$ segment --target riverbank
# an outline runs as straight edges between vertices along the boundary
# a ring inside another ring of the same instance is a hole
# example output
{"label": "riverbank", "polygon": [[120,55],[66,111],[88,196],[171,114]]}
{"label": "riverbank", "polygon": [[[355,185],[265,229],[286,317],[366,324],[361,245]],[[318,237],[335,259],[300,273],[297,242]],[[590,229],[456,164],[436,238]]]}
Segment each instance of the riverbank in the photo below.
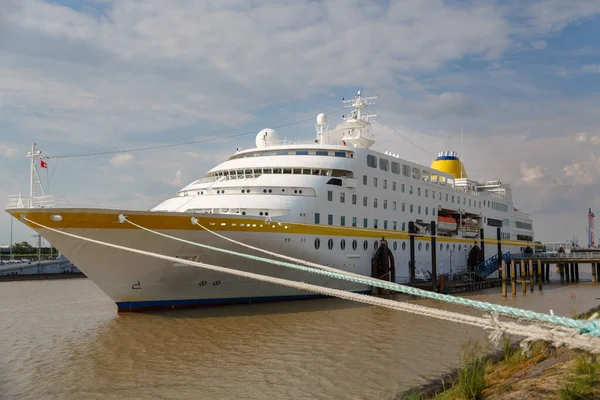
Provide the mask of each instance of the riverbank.
{"label": "riverbank", "polygon": [[32,274],[10,275],[6,275],[0,276],[0,282],[21,281],[43,280],[56,279],[68,279],[87,278],[83,273],[80,272],[76,273],[65,273],[43,274]]}
{"label": "riverbank", "polygon": [[[397,395],[394,399],[421,400],[490,399],[600,399],[600,359],[583,352],[562,348],[556,349],[546,343],[535,343],[528,354],[523,354],[518,343],[512,342],[509,338],[505,338],[500,349],[490,354],[485,348],[478,344],[470,341],[464,344],[461,367],[424,385],[411,389]],[[577,317],[585,320],[595,313],[600,313],[600,305]]]}

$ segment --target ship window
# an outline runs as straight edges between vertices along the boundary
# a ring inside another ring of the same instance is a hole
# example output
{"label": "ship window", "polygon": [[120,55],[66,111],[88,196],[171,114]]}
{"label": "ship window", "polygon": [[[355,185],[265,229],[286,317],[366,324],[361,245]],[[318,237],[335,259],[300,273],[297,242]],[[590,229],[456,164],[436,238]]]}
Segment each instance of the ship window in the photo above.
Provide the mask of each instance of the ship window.
{"label": "ship window", "polygon": [[312,175],[320,175],[320,170],[318,169],[313,169],[312,171]]}
{"label": "ship window", "polygon": [[316,213],[315,212],[314,217],[315,224],[320,224],[320,213]]}
{"label": "ship window", "polygon": [[383,189],[387,189],[387,180],[384,179],[383,182]]}
{"label": "ship window", "polygon": [[342,192],[340,194],[340,203],[345,203],[345,194],[346,193]]}
{"label": "ship window", "polygon": [[363,175],[363,185],[367,185],[368,184],[368,180],[367,175]]}
{"label": "ship window", "polygon": [[396,191],[396,182],[392,182],[392,190],[395,191]]}
{"label": "ship window", "polygon": [[429,251],[429,243],[426,243],[426,249],[425,247],[426,251]]}
{"label": "ship window", "polygon": [[383,229],[386,230],[388,229],[388,221],[386,220],[382,221],[384,222]]}
{"label": "ship window", "polygon": [[345,250],[345,241],[343,238],[340,242],[340,246],[341,250]]}
{"label": "ship window", "polygon": [[415,168],[413,168],[412,171],[412,177],[415,179],[420,179],[421,177],[421,171],[419,169]]}
{"label": "ship window", "polygon": [[402,246],[400,247],[402,247],[402,251],[405,251],[406,249],[406,242],[402,242]]}
{"label": "ship window", "polygon": [[429,181],[430,175],[431,174],[427,171],[422,171],[422,177],[423,181]]}
{"label": "ship window", "polygon": [[388,171],[389,169],[389,161],[386,159],[380,158],[379,161],[379,165],[380,169],[384,171]]}
{"label": "ship window", "polygon": [[329,171],[327,170],[320,170],[320,175],[323,176],[327,176],[329,175]]}
{"label": "ship window", "polygon": [[428,198],[428,189],[425,189],[425,197]]}
{"label": "ship window", "polygon": [[386,209],[387,209],[387,200],[383,200],[383,208]]}
{"label": "ship window", "polygon": [[368,220],[367,218],[363,218],[363,227],[366,228],[368,227]]}
{"label": "ship window", "polygon": [[323,156],[328,156],[328,151],[323,151],[317,150],[316,153],[316,155]]}
{"label": "ship window", "polygon": [[428,215],[428,207],[425,207],[425,215]]}
{"label": "ship window", "polygon": [[352,204],[355,205],[357,204],[357,196],[356,194],[352,194]]}
{"label": "ship window", "polygon": [[330,178],[332,179],[328,180],[327,184],[335,185],[338,186],[342,186],[342,180],[338,178]]}
{"label": "ship window", "polygon": [[421,204],[420,206],[419,204],[417,213],[420,214],[421,214]]}
{"label": "ship window", "polygon": [[297,150],[296,153],[296,155],[307,155],[310,153],[306,150]]}
{"label": "ship window", "polygon": [[432,191],[432,199],[436,200],[435,199],[435,191]]}
{"label": "ship window", "polygon": [[356,227],[357,225],[357,219],[356,217],[352,217],[352,227]]}
{"label": "ship window", "polygon": [[376,187],[377,187],[377,177],[373,177],[373,186]]}
{"label": "ship window", "polygon": [[377,166],[377,159],[375,156],[371,155],[367,155],[367,166],[372,168],[376,168]]}
{"label": "ship window", "polygon": [[329,214],[328,217],[328,225],[333,225],[333,215]]}
{"label": "ship window", "polygon": [[402,231],[405,231],[406,229],[406,223],[404,222],[402,222]]}
{"label": "ship window", "polygon": [[410,173],[411,169],[410,166],[406,165],[403,165],[402,168],[403,175],[407,177],[410,177]]}
{"label": "ship window", "polygon": [[306,169],[302,169],[302,174],[305,175],[310,175],[311,173],[311,169],[309,168],[304,168]]}
{"label": "ship window", "polygon": [[377,240],[375,241],[374,242],[374,250],[377,250],[379,246],[379,244]]}
{"label": "ship window", "polygon": [[341,152],[337,151],[334,153],[336,157],[344,157],[344,158],[346,157],[346,153],[345,152]]}
{"label": "ship window", "polygon": [[405,203],[401,203],[401,211],[403,212],[407,211],[405,210],[406,206],[405,208],[406,204]]}
{"label": "ship window", "polygon": [[456,196],[452,195],[451,200],[452,203],[454,203],[455,199],[455,197]]}
{"label": "ship window", "polygon": [[283,171],[284,174],[291,174],[292,172],[293,171],[289,168],[284,168]]}
{"label": "ship window", "polygon": [[445,196],[445,201],[448,202],[449,196],[447,193]]}
{"label": "ship window", "polygon": [[436,175],[431,175],[431,182],[433,183],[437,183],[438,181],[438,176]]}
{"label": "ship window", "polygon": [[409,194],[412,195],[413,193],[413,187],[414,186],[410,185],[409,190]]}
{"label": "ship window", "polygon": [[405,191],[405,184],[401,184],[401,193],[404,193]]}
{"label": "ship window", "polygon": [[440,244],[440,251],[443,251],[443,244]]}
{"label": "ship window", "polygon": [[376,219],[374,219],[374,224],[373,228],[376,229],[378,229],[378,220]]}
{"label": "ship window", "polygon": [[394,212],[397,208],[397,202],[395,201],[393,201],[392,206],[392,210],[394,210]]}
{"label": "ship window", "polygon": [[374,200],[373,203],[374,208],[377,208],[378,204],[378,202],[377,198],[372,199]]}
{"label": "ship window", "polygon": [[450,245],[448,244],[446,244],[446,251],[449,251],[450,249]]}
{"label": "ship window", "polygon": [[421,251],[422,249],[422,243],[418,243],[418,251]]}
{"label": "ship window", "polygon": [[333,244],[333,239],[330,238],[328,241],[328,246],[329,250],[332,250],[333,248],[334,242]]}
{"label": "ship window", "polygon": [[340,226],[345,226],[345,216],[340,216]]}
{"label": "ship window", "polygon": [[288,155],[288,151],[278,151],[277,150],[276,155]]}
{"label": "ship window", "polygon": [[394,231],[397,230],[397,221],[393,221],[393,229]]}
{"label": "ship window", "polygon": [[318,250],[319,250],[320,246],[320,240],[319,238],[315,238],[314,245],[315,249]]}
{"label": "ship window", "polygon": [[413,207],[412,203],[409,207],[409,212],[412,213],[413,213]]}
{"label": "ship window", "polygon": [[273,171],[274,174],[280,174],[282,173],[282,169],[280,168],[274,168]]}
{"label": "ship window", "polygon": [[458,249],[459,253],[461,250],[461,244],[459,244]]}
{"label": "ship window", "polygon": [[363,196],[363,206],[367,206],[368,204],[368,200],[367,196]]}
{"label": "ship window", "polygon": [[366,240],[364,240],[363,244],[363,248],[366,252],[368,249],[368,241]]}
{"label": "ship window", "polygon": [[354,240],[352,242],[352,248],[355,252],[357,248],[357,242],[358,241]]}
{"label": "ship window", "polygon": [[301,174],[302,172],[302,170],[298,168],[294,168],[296,169],[293,169],[293,174]]}
{"label": "ship window", "polygon": [[392,173],[396,174],[400,174],[400,165],[396,162],[392,161],[391,164],[391,169]]}
{"label": "ship window", "polygon": [[432,207],[432,216],[435,216],[435,208]]}
{"label": "ship window", "polygon": [[397,251],[398,246],[397,243],[398,242],[393,242],[393,250],[396,251]]}
{"label": "ship window", "polygon": [[419,186],[417,189],[417,195],[420,196],[421,194],[421,189]]}

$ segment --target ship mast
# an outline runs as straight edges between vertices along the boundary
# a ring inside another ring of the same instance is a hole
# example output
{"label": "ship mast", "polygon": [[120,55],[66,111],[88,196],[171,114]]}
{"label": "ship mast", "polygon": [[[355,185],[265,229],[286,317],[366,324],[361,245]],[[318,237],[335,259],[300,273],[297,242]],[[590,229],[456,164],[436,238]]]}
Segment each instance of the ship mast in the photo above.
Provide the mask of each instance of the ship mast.
{"label": "ship mast", "polygon": [[41,157],[42,151],[37,150],[35,142],[32,146],[30,153],[29,151],[26,156],[31,159],[30,168],[30,197],[31,207],[33,204],[33,200],[35,196],[35,191],[36,183],[39,188],[41,192],[42,196],[45,196],[45,192],[40,179],[37,169],[37,165],[38,161]]}
{"label": "ship mast", "polygon": [[362,110],[375,103],[377,96],[367,97],[362,97],[361,93],[359,90],[356,95],[351,99],[343,101],[345,108],[351,108],[353,109],[348,117],[344,118],[345,122],[341,127],[344,133],[343,140],[350,143],[356,147],[368,148],[376,141],[372,133],[370,127],[372,120],[378,115],[374,114],[368,114],[365,109],[364,115]]}

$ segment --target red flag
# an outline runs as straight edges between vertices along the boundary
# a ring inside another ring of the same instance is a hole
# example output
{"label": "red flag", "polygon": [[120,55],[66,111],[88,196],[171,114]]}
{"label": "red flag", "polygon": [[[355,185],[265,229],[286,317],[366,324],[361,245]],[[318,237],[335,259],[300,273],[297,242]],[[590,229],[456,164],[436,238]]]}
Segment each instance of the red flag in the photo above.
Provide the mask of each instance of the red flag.
{"label": "red flag", "polygon": [[346,146],[346,143],[343,139],[343,145]]}
{"label": "red flag", "polygon": [[46,168],[46,169],[48,168],[48,164],[45,161],[41,160],[40,159],[40,164],[41,168]]}

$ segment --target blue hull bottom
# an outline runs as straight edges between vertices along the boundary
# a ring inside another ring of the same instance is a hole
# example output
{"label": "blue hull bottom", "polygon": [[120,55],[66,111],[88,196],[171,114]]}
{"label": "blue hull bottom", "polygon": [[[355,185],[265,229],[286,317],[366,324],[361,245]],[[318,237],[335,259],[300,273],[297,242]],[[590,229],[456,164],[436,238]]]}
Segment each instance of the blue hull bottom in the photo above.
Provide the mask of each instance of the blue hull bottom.
{"label": "blue hull bottom", "polygon": [[[143,301],[125,302],[117,302],[118,309],[118,313],[168,310],[190,308],[196,308],[210,306],[273,302],[310,299],[325,298],[330,296],[314,294],[308,295],[285,296],[263,297],[235,298],[205,299],[168,300]],[[371,290],[356,291],[356,293],[368,294]]]}

